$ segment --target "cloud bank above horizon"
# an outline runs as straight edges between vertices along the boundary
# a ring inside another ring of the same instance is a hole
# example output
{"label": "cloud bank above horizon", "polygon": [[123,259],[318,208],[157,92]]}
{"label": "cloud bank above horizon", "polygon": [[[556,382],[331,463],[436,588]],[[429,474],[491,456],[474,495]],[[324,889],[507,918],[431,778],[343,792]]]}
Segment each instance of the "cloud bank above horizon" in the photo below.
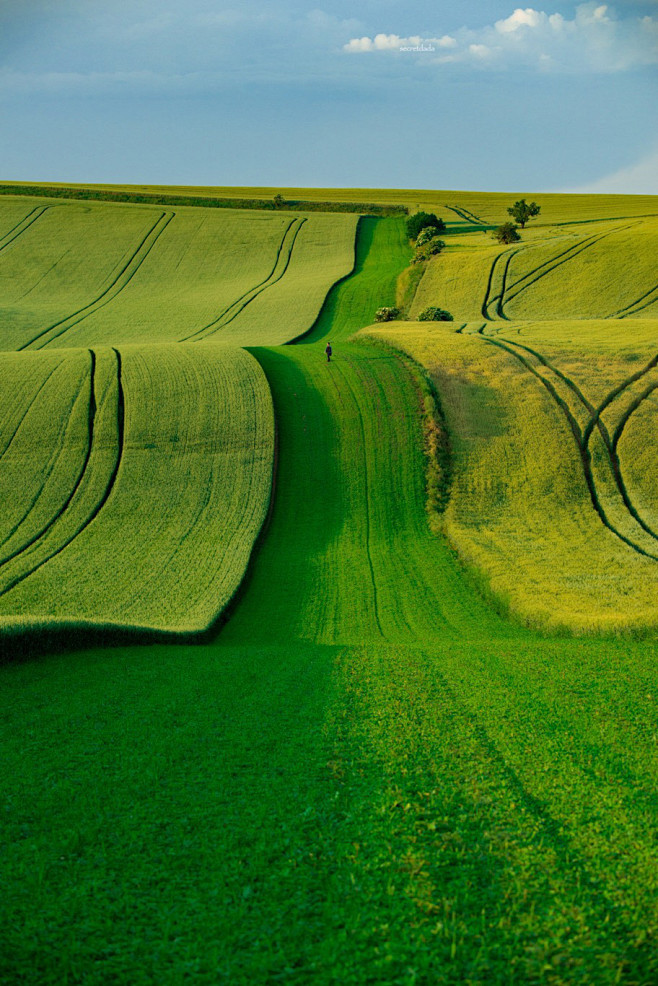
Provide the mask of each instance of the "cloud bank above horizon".
{"label": "cloud bank above horizon", "polygon": [[517,8],[507,17],[479,29],[463,28],[456,32],[438,37],[408,36],[381,33],[350,39],[342,48],[349,54],[421,51],[429,64],[438,65],[461,64],[493,69],[503,69],[512,66],[533,66],[543,71],[596,72],[618,72],[658,63],[658,20],[650,16],[618,18],[609,5],[593,2],[577,5],[574,18],[569,19],[558,13],[549,13],[531,8]]}

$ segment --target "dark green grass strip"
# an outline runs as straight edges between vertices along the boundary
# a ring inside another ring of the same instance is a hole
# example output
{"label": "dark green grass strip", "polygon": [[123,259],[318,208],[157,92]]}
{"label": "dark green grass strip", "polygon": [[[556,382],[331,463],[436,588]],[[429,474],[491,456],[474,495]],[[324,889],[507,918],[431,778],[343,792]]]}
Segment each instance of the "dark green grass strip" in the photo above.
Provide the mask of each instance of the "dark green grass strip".
{"label": "dark green grass strip", "polygon": [[395,306],[397,278],[408,265],[412,256],[403,219],[383,219],[364,217],[358,221],[355,248],[355,264],[352,273],[332,287],[315,322],[308,332],[294,341],[308,343],[318,342],[325,339],[343,341],[364,326],[372,324],[378,307]]}

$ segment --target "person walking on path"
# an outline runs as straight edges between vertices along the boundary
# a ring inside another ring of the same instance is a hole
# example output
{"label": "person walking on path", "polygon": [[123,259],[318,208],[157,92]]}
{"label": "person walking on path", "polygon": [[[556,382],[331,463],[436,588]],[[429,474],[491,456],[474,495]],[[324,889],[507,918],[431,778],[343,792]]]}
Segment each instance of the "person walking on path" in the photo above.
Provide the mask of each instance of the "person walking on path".
{"label": "person walking on path", "polygon": [[325,351],[327,358],[327,360],[328,364],[331,360],[332,352],[332,347],[330,342],[328,342],[326,346]]}

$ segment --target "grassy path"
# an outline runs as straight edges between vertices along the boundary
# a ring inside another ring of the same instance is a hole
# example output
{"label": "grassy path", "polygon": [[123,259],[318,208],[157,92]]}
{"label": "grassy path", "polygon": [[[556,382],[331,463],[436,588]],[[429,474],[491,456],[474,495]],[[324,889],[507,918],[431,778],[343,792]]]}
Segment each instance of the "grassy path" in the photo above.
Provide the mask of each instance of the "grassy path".
{"label": "grassy path", "polygon": [[[648,984],[656,981],[658,962],[653,936],[658,928],[654,655],[651,644],[540,639],[499,619],[464,582],[448,550],[427,533],[416,392],[406,367],[386,351],[342,342],[394,283],[395,224],[372,223],[370,244],[353,278],[336,288],[306,345],[255,350],[272,386],[280,434],[278,486],[270,527],[242,599],[216,641],[202,646],[94,649],[4,668],[4,916],[0,929],[0,982],[10,984],[307,984]],[[323,361],[321,340],[330,328],[337,355],[330,367]],[[385,253],[379,295],[375,263],[379,248]]]}

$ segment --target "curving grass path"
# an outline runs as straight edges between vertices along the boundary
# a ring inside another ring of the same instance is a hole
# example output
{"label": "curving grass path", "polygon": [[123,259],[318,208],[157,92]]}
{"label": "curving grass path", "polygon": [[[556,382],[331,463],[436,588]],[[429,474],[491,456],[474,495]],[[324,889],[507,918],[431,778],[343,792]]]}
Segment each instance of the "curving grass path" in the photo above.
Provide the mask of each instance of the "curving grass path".
{"label": "curving grass path", "polygon": [[[271,383],[279,427],[279,478],[270,527],[241,601],[216,641],[200,646],[89,650],[4,668],[4,845],[0,982],[16,984],[287,983],[394,984],[649,983],[656,980],[657,877],[654,651],[649,642],[545,640],[498,618],[465,581],[446,546],[427,533],[416,390],[408,368],[387,350],[340,341],[371,318],[372,300],[390,290],[395,246],[394,223],[378,224],[352,279],[335,288],[306,346],[254,350]],[[323,360],[321,338],[330,328],[337,355],[330,367]],[[381,255],[381,294],[375,289]]]}

